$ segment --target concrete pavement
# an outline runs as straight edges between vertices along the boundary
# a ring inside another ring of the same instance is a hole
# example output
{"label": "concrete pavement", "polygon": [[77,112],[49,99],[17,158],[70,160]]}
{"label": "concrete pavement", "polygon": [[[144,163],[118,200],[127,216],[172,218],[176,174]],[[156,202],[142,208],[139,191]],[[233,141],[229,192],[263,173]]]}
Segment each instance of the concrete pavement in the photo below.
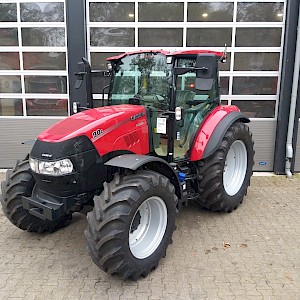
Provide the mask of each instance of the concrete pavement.
{"label": "concrete pavement", "polygon": [[[75,213],[72,224],[52,234],[39,235],[22,231],[13,226],[0,211],[0,299],[33,299],[37,300],[60,299],[175,299],[194,300],[209,299],[276,299],[295,300],[300,299],[300,176],[295,176],[291,181],[280,175],[272,177],[253,177],[247,196],[241,206],[231,214],[213,213],[200,209],[195,205],[183,209],[177,219],[177,229],[173,236],[173,244],[169,246],[166,258],[162,259],[157,269],[146,278],[133,282],[109,276],[93,264],[85,248],[84,230],[86,226],[85,216]],[[0,174],[0,180],[4,180],[4,173]]]}

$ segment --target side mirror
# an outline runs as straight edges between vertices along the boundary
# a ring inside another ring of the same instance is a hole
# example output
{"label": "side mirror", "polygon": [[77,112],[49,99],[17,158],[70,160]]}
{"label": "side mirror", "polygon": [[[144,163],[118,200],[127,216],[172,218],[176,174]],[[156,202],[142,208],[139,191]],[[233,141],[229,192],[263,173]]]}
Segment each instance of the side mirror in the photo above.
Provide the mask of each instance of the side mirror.
{"label": "side mirror", "polygon": [[198,54],[196,60],[196,68],[195,66],[196,74],[196,79],[195,83],[196,85],[196,89],[200,90],[207,91],[211,90],[214,81],[217,76],[218,64],[217,57],[213,54]]}

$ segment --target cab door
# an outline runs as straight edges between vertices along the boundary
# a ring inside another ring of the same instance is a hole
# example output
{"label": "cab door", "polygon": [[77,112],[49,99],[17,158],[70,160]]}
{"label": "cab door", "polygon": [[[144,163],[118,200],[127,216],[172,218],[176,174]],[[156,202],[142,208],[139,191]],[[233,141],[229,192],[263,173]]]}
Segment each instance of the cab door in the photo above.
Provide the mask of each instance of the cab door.
{"label": "cab door", "polygon": [[[196,79],[197,81],[196,71],[190,71],[184,74],[176,76],[176,100],[175,107],[181,107],[182,111],[182,119],[178,121],[175,121],[174,155],[174,160],[184,159],[189,157],[189,153],[193,145],[194,139],[196,134],[200,128],[205,117],[211,110],[219,104],[218,79],[217,75],[214,77],[211,88],[210,90],[201,90],[196,88]],[[196,63],[196,58],[190,59],[192,58],[187,59],[178,59],[177,66],[181,68],[188,68],[195,67]]]}

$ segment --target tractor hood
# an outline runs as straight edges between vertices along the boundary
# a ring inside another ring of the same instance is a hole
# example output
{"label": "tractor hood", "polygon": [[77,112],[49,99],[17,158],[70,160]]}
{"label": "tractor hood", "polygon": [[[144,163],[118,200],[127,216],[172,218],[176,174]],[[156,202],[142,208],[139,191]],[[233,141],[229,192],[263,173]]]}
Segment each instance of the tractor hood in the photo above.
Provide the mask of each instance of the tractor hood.
{"label": "tractor hood", "polygon": [[45,144],[45,147],[53,147],[67,143],[75,141],[80,137],[87,138],[94,146],[101,156],[114,151],[122,151],[131,152],[139,154],[143,154],[148,153],[149,149],[148,132],[148,126],[146,116],[146,111],[145,107],[136,105],[124,105],[110,106],[96,108],[84,111],[73,115],[52,126],[40,134],[37,142]]}
{"label": "tractor hood", "polygon": [[38,138],[40,141],[49,142],[60,142],[79,136],[85,135],[94,143],[98,138],[107,134],[128,122],[137,120],[145,115],[145,108],[141,106],[131,105],[118,105],[116,106],[109,106],[96,108],[84,111],[73,115],[55,124],[41,133]]}

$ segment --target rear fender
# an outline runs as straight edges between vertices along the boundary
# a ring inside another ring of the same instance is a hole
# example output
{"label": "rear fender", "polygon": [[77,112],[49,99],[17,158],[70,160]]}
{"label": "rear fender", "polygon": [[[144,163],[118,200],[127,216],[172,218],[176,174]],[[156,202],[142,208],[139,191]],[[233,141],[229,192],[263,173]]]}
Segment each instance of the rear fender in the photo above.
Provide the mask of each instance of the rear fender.
{"label": "rear fender", "polygon": [[249,123],[250,121],[248,117],[241,113],[238,107],[234,106],[219,106],[215,108],[205,120],[198,133],[191,151],[190,160],[195,161],[206,158],[215,152],[219,146],[224,136],[228,129],[235,121],[240,120],[245,123]]}

